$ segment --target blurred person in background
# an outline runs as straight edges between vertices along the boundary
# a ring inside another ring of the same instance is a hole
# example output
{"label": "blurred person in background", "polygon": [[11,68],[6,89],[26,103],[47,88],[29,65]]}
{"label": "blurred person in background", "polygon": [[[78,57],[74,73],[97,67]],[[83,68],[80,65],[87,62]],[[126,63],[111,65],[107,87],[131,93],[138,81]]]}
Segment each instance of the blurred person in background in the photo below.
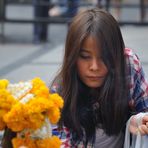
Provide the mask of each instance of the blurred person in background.
{"label": "blurred person in background", "polygon": [[[49,24],[45,23],[38,22],[34,24],[33,37],[33,42],[35,43],[39,43],[46,42],[48,37],[48,25]],[[34,10],[34,15],[35,19],[42,18],[40,19],[47,18],[48,16],[48,11],[49,7],[48,3],[47,6],[45,3],[50,1],[48,0],[33,0]]]}
{"label": "blurred person in background", "polygon": [[[62,1],[57,0],[53,0],[53,3],[60,3],[59,5],[55,5],[52,9],[50,9],[48,13],[49,13],[49,16],[54,17],[54,16],[65,17],[73,17],[78,11],[78,6],[81,0],[60,0]],[[118,20],[120,19],[120,16],[121,12],[119,7],[117,6],[121,6],[120,5],[123,0],[84,0],[82,1],[87,3],[89,1],[91,4],[92,2],[92,6],[96,6],[100,8],[105,9],[107,11],[109,11],[110,6],[111,2],[115,3],[116,6],[113,12],[114,17]],[[95,2],[96,5],[94,5]]]}
{"label": "blurred person in background", "polygon": [[49,16],[53,17],[57,16],[62,17],[71,17],[75,16],[76,12],[77,14],[78,8],[79,0],[57,0],[56,1],[54,0],[53,3],[58,3],[60,4],[56,4],[52,9],[49,9],[49,13],[48,11]]}
{"label": "blurred person in background", "polygon": [[141,22],[145,21],[146,17],[146,5],[148,4],[148,0],[140,0],[141,14]]}
{"label": "blurred person in background", "polygon": [[110,5],[112,1],[115,5],[116,6],[113,12],[113,16],[114,16],[116,20],[120,20],[120,18],[121,12],[120,7],[117,6],[120,6],[123,1],[124,0],[97,0],[98,2],[98,6],[99,8],[103,8],[104,5],[106,11],[109,11]]}

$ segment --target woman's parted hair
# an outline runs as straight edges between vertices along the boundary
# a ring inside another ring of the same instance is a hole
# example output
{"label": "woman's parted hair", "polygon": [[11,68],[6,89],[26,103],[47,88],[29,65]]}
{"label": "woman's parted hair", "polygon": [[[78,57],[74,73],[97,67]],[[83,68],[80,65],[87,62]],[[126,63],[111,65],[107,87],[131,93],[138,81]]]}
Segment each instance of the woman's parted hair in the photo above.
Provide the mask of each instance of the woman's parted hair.
{"label": "woman's parted hair", "polygon": [[76,63],[82,46],[85,39],[89,36],[95,37],[96,41],[98,42],[98,46],[101,46],[102,52],[102,58],[104,62],[108,69],[108,75],[102,87],[98,98],[100,106],[100,112],[98,122],[101,122],[103,127],[107,134],[111,135],[112,134],[118,134],[121,130],[127,120],[128,110],[127,86],[126,81],[126,63],[124,53],[124,49],[125,47],[121,32],[118,24],[111,14],[97,8],[86,10],[77,14],[73,19],[69,27],[68,33],[67,35],[65,47],[65,53],[64,58],[63,65],[58,77],[62,78],[62,88],[61,95],[63,96],[65,104],[62,112],[61,123],[63,123],[70,128],[78,133],[81,133],[81,125],[77,110],[78,110],[79,86]]}

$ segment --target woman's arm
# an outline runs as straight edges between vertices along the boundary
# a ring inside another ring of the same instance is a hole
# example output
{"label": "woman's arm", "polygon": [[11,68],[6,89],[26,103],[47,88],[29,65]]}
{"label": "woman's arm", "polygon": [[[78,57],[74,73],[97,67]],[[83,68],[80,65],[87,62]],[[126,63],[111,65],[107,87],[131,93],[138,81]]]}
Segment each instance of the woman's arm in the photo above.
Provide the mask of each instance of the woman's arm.
{"label": "woman's arm", "polygon": [[[129,55],[128,56],[129,66],[130,72],[129,77],[130,75],[130,97],[131,99],[130,104],[132,101],[132,108],[134,108],[135,113],[146,112],[148,111],[148,83],[145,76],[140,60],[136,54],[135,54],[131,51]],[[130,120],[130,124],[129,128],[131,133],[136,134],[139,132],[143,135],[148,134],[148,114],[142,114],[141,120],[140,124],[138,123],[139,117],[138,115],[133,115]]]}

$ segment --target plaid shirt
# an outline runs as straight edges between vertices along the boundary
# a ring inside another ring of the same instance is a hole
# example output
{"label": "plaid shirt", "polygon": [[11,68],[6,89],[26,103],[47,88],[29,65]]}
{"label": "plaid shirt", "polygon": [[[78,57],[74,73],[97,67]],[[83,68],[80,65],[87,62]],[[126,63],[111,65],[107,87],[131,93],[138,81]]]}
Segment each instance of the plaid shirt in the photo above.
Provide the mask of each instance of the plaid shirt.
{"label": "plaid shirt", "polygon": [[[137,112],[148,110],[148,82],[147,82],[138,56],[134,53],[132,51],[130,48],[125,48],[125,54],[128,71],[127,72],[127,79],[129,83],[129,104],[132,109],[133,110]],[[84,145],[82,141],[79,142],[74,145],[71,145],[71,142],[72,136],[69,130],[65,127],[63,127],[62,131],[57,131],[57,127],[53,128],[53,134],[55,134],[59,136],[62,141],[62,145],[61,148],[71,148],[69,147],[76,148],[84,148]],[[58,92],[60,86],[58,84],[54,84],[51,89],[51,92]],[[91,148],[93,147],[91,143],[89,144],[88,144],[87,148]]]}
{"label": "plaid shirt", "polygon": [[145,77],[144,71],[143,70],[139,59],[137,55],[133,53],[131,49],[127,48],[125,48],[125,54],[127,63],[128,73],[127,78],[129,81],[130,82],[129,87],[130,92],[129,93],[129,103],[132,108],[135,109],[136,112],[139,112],[144,111],[148,109],[148,83]]}

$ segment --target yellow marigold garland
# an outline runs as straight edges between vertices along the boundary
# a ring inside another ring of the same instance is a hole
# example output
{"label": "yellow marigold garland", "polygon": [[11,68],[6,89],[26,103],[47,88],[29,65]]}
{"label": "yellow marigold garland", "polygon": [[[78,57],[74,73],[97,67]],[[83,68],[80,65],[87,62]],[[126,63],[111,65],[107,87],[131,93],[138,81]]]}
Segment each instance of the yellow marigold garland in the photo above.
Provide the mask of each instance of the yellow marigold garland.
{"label": "yellow marigold garland", "polygon": [[32,80],[33,87],[31,91],[31,93],[32,93],[37,96],[40,97],[48,98],[50,94],[48,87],[47,88],[45,84],[40,78],[36,78]]}
{"label": "yellow marigold garland", "polygon": [[[39,134],[38,133],[42,132],[42,127],[51,122],[53,124],[57,123],[59,121],[60,115],[60,110],[63,106],[63,99],[57,94],[50,94],[50,92],[48,88],[43,81],[39,78],[34,78],[34,79],[24,84],[23,82],[14,85],[10,84],[8,80],[0,80],[0,130],[3,130],[6,126],[12,130],[12,131],[17,132],[25,135],[22,137],[18,137],[14,138],[12,142],[14,148],[18,148],[21,146],[25,146],[29,148],[59,148],[61,143],[58,137],[54,136],[48,136],[47,138],[47,133],[45,134],[46,136],[42,139],[38,137],[39,138],[31,138],[31,136],[35,136]],[[48,118],[49,122],[47,123],[45,122]],[[49,129],[50,126],[45,127]]]}
{"label": "yellow marigold garland", "polygon": [[20,148],[18,147],[23,146],[29,148],[59,148],[61,144],[61,142],[58,137],[54,136],[50,137],[52,138],[47,138],[42,140],[36,139],[38,140],[34,140],[29,138],[14,138],[12,141],[14,147],[12,148]]}
{"label": "yellow marigold garland", "polygon": [[9,81],[5,79],[1,79],[3,80],[0,80],[0,89],[6,89],[7,85],[8,87]]}
{"label": "yellow marigold garland", "polygon": [[5,126],[6,128],[6,124],[3,119],[3,118],[8,112],[11,108],[17,101],[15,99],[6,89],[9,83],[9,81],[4,79],[2,80],[0,80],[0,130],[4,130]]}

